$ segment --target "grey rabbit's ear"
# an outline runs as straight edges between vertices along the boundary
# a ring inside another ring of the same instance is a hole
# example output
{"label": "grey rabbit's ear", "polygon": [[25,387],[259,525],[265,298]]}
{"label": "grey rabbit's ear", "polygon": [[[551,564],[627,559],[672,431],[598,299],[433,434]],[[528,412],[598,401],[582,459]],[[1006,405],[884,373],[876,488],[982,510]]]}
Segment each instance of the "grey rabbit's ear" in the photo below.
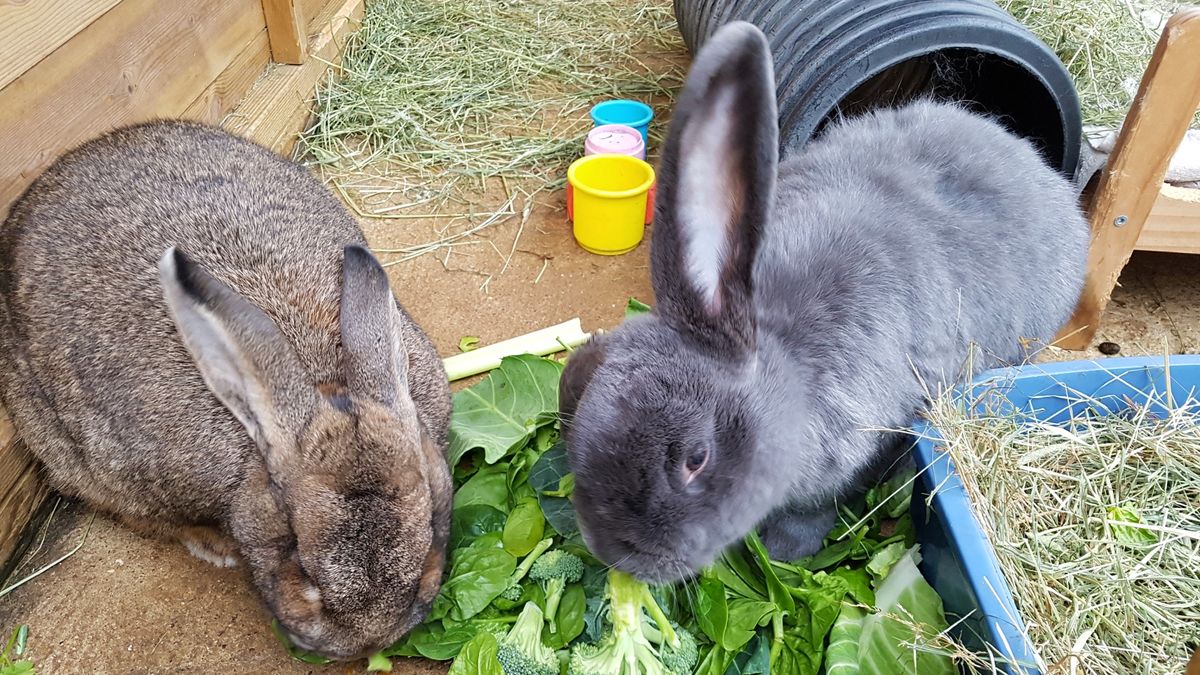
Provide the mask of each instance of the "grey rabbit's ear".
{"label": "grey rabbit's ear", "polygon": [[606,354],[606,336],[597,332],[584,344],[571,352],[559,381],[559,416],[565,430],[572,419],[585,390],[595,371],[604,361]]}
{"label": "grey rabbit's ear", "polygon": [[[316,398],[306,372],[292,347],[274,322],[261,310],[198,265],[181,251],[171,246],[159,261],[159,273],[165,299],[178,331],[208,387],[245,427],[252,438],[264,449],[281,449],[293,446],[294,437],[303,428]],[[278,468],[274,458],[268,453],[268,468]]]}
{"label": "grey rabbit's ear", "polygon": [[767,41],[759,29],[743,21],[724,25],[698,53],[675,109],[659,170],[659,183],[652,244],[652,280],[660,314],[672,325],[709,345],[745,348],[753,345],[755,331],[752,302],[752,268],[759,240],[773,203],[778,160],[778,127],[773,68]]}
{"label": "grey rabbit's ear", "polygon": [[394,405],[397,394],[407,393],[408,354],[402,336],[398,335],[396,317],[398,312],[385,270],[368,250],[360,246],[351,245],[344,248],[340,327],[347,383],[351,392],[370,397],[387,405]]}

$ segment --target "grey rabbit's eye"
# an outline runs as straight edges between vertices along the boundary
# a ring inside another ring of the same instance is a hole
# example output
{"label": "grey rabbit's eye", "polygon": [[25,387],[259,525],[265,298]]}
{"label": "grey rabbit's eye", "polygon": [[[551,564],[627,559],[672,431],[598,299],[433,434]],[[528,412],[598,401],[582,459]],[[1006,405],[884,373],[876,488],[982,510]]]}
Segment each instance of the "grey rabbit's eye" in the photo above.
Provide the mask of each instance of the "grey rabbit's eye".
{"label": "grey rabbit's eye", "polygon": [[685,482],[690,482],[695,476],[706,464],[709,456],[709,451],[705,448],[699,448],[692,451],[686,458],[684,464]]}

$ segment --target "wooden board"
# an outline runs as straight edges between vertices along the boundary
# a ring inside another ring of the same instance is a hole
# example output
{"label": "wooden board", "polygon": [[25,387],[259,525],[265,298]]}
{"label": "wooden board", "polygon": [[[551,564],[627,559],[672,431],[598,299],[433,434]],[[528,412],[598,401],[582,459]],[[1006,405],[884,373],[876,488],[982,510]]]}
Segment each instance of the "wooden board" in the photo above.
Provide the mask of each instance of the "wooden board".
{"label": "wooden board", "polygon": [[220,75],[203,90],[180,115],[185,118],[215,124],[220,123],[227,114],[239,105],[242,100],[271,63],[271,53],[267,30],[264,26],[251,40]]}
{"label": "wooden board", "polygon": [[1200,38],[1200,11],[1200,7],[1180,10],[1168,20],[1140,82],[1139,89],[1108,161],[1102,171],[1089,211],[1092,234],[1085,284],[1073,316],[1059,332],[1057,344],[1067,349],[1081,350],[1090,345],[1116,282],[1134,249],[1159,195],[1167,167],[1200,105]]}
{"label": "wooden board", "polygon": [[261,0],[271,47],[272,58],[276,63],[293,64],[302,64],[307,56],[308,37],[307,24],[302,14],[302,8],[299,0]]}
{"label": "wooden board", "polygon": [[311,41],[311,37],[320,31],[323,22],[327,21],[329,17],[331,9],[340,4],[339,0],[297,0],[300,6],[301,13],[307,22],[305,30]]}
{"label": "wooden board", "polygon": [[1200,254],[1200,189],[1192,189],[1163,185],[1135,246],[1136,250]]}
{"label": "wooden board", "polygon": [[[48,493],[48,489],[40,474],[40,466],[28,459],[23,470],[14,480],[0,501],[0,567],[6,561],[18,542],[26,524]],[[5,449],[5,452],[28,455],[22,443],[18,442]]]}
{"label": "wooden board", "polygon": [[114,7],[120,0],[56,0],[8,1],[0,0],[0,88],[4,87],[53,52],[61,45]]}
{"label": "wooden board", "polygon": [[225,127],[231,131],[251,138],[281,153],[291,153],[298,135],[311,115],[312,94],[331,63],[338,63],[347,36],[357,28],[364,11],[364,0],[338,0],[329,9],[310,45],[310,57],[304,65],[273,64],[227,121]]}
{"label": "wooden board", "polygon": [[259,0],[124,0],[0,91],[0,192],[0,212],[7,212],[8,204],[59,154],[83,141],[121,124],[182,114],[203,90],[220,76],[264,26]]}

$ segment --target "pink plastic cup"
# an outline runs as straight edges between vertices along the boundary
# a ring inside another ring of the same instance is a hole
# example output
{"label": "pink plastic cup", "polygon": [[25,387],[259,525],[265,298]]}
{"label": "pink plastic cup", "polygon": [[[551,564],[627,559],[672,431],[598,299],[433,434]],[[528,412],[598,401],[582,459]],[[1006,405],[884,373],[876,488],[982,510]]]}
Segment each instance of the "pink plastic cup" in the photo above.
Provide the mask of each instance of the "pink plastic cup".
{"label": "pink plastic cup", "polygon": [[627,125],[615,124],[608,124],[595,127],[588,132],[585,142],[585,156],[597,154],[620,154],[632,156],[644,160],[646,156],[645,142],[640,132],[636,129]]}

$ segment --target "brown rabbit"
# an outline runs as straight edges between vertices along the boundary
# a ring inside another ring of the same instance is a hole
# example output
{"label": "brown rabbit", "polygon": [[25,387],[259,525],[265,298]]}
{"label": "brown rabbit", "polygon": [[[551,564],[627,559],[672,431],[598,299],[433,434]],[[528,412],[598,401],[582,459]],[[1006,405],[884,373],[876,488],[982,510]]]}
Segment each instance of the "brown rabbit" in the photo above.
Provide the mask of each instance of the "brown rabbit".
{"label": "brown rabbit", "polygon": [[308,170],[248,141],[197,123],[160,121],[119,129],[63,155],[14,204],[0,237],[0,394],[27,446],[42,460],[54,486],[146,533],[176,537],[196,556],[223,566],[243,559],[266,603],[297,645],[339,660],[360,657],[396,641],[424,618],[442,583],[452,487],[445,455],[450,406],[447,378],[430,340],[393,298],[385,272],[368,250],[354,218]]}

